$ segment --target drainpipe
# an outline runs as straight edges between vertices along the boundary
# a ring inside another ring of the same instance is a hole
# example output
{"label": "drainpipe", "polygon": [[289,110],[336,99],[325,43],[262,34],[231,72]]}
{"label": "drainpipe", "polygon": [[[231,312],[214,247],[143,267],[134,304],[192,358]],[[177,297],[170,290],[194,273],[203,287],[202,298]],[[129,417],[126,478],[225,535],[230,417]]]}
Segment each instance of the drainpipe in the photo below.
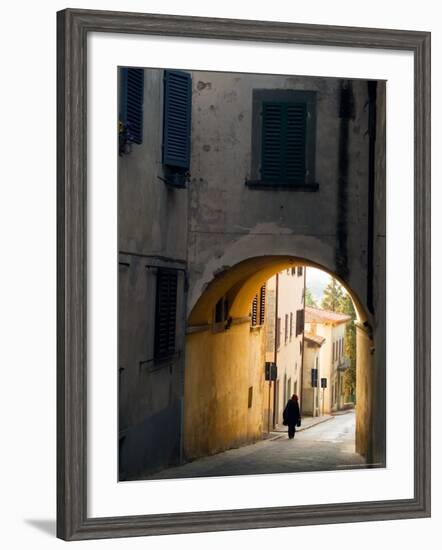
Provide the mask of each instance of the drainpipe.
{"label": "drainpipe", "polygon": [[367,306],[370,312],[374,313],[373,296],[373,283],[374,261],[373,257],[374,239],[374,203],[375,181],[375,163],[376,131],[377,133],[376,125],[377,111],[376,107],[377,93],[377,81],[368,81],[368,121],[369,143],[369,156],[368,179],[368,232],[367,255]]}
{"label": "drainpipe", "polygon": [[348,280],[349,271],[348,258],[348,196],[350,155],[349,151],[350,119],[354,119],[354,99],[351,81],[343,80],[341,86],[339,97],[339,112],[340,124],[339,129],[338,162],[337,209],[337,245],[335,253],[336,271],[339,276],[344,280]]}
{"label": "drainpipe", "polygon": [[[276,274],[275,297],[275,327],[274,350],[274,362],[277,366],[277,344],[278,322],[278,312],[279,290],[279,273]],[[276,425],[276,412],[275,408],[276,398],[276,379],[273,388],[273,425],[272,427]],[[270,432],[270,406],[271,384],[270,380],[269,389],[269,393],[268,426]]]}

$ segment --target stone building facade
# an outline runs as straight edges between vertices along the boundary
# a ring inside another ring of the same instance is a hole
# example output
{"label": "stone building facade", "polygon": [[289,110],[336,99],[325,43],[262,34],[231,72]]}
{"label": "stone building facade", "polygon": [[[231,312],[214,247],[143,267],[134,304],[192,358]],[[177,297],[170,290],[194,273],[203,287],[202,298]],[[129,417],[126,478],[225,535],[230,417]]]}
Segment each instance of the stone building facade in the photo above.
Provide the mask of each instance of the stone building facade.
{"label": "stone building facade", "polygon": [[[316,401],[309,409],[318,410],[326,415],[344,408],[344,386],[343,379],[345,370],[350,362],[344,357],[345,343],[345,328],[347,323],[352,321],[350,316],[343,314],[311,307],[305,307],[305,362],[306,386],[310,385],[306,375],[314,368],[319,369],[316,374],[319,389],[321,378],[325,378],[327,382],[327,388],[320,392],[311,392]],[[304,405],[303,410],[307,412]]]}
{"label": "stone building facade", "polygon": [[271,400],[273,424],[280,425],[283,421],[283,411],[288,400],[293,394],[301,396],[302,392],[303,349],[305,269],[302,265],[279,272],[267,282],[267,302],[266,319],[267,327],[266,350],[266,361],[277,363],[277,377],[275,381],[274,392]]}

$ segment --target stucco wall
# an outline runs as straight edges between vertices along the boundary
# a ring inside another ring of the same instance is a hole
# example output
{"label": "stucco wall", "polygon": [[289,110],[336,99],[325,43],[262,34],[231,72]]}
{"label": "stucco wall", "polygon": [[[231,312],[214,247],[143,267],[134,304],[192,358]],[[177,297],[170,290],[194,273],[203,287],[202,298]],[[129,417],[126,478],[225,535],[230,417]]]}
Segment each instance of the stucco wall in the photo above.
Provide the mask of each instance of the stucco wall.
{"label": "stucco wall", "polygon": [[185,261],[187,257],[187,189],[172,189],[166,186],[160,178],[165,176],[162,161],[163,118],[162,113],[163,81],[163,71],[156,69],[145,69],[143,116],[143,142],[139,145],[133,144],[130,154],[119,156],[118,169],[118,245],[120,251],[144,254],[155,254]]}
{"label": "stucco wall", "polygon": [[[161,155],[162,131],[162,71],[145,69],[144,89],[143,142],[139,145],[133,145],[130,154],[119,156],[118,169],[118,249],[119,273],[118,282],[119,294],[118,303],[119,435],[120,439],[119,468],[120,479],[131,479],[180,461],[182,441],[181,432],[183,396],[185,319],[185,276],[187,253],[187,190],[172,191],[159,179],[163,174]],[[165,362],[154,361],[155,294],[157,271],[161,267],[178,268],[178,294],[176,336],[176,354]]]}
{"label": "stucco wall", "polygon": [[[342,261],[346,264],[346,277],[350,287],[363,298],[366,294],[368,175],[368,145],[367,84],[361,80],[353,82],[353,94],[354,118],[349,119],[349,130],[346,142],[348,157],[348,185],[345,189],[345,213],[339,191],[340,168],[339,155],[341,81],[334,79],[256,75],[243,75],[193,72],[192,164],[191,171],[189,225],[189,279],[190,283],[188,307],[190,311],[204,288],[222,266],[231,265],[253,255],[281,253],[302,256],[318,262],[334,272],[340,272]],[[252,156],[252,107],[253,89],[309,89],[317,92],[316,178],[320,189],[316,192],[250,189],[245,183],[251,176]],[[337,262],[338,248],[337,237],[343,230],[346,243],[346,257]]]}
{"label": "stucco wall", "polygon": [[[367,457],[368,462],[374,462],[374,453],[381,451],[376,449],[375,445],[376,441],[374,425],[374,397],[373,393],[374,387],[374,367],[372,342],[367,333],[361,325],[356,325],[356,348],[357,352],[356,363],[356,376],[357,380],[356,393],[356,451]],[[379,413],[378,408],[375,413]]]}
{"label": "stucco wall", "polygon": [[[251,330],[248,322],[232,326],[228,331],[213,332],[207,330],[188,335],[187,340],[184,423],[184,456],[189,459],[214,453],[258,439],[262,437],[262,415],[264,382],[263,378],[264,364],[264,334],[261,329]],[[248,409],[248,389],[253,386],[253,396],[252,407]]]}

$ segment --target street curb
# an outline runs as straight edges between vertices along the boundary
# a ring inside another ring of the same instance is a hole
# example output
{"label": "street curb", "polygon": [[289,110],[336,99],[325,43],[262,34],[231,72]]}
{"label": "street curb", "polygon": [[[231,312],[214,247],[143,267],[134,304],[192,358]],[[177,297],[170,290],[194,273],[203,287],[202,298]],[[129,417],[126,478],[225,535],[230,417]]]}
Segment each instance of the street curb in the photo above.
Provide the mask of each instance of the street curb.
{"label": "street curb", "polygon": [[280,439],[287,437],[287,434],[285,433],[280,433],[280,434],[270,437],[266,438],[265,441],[272,441]]}
{"label": "street curb", "polygon": [[329,416],[329,417],[322,419],[315,423],[305,427],[302,426],[296,430],[296,431],[300,432],[306,430],[307,430],[320,424],[331,420],[334,419],[334,416]]}
{"label": "street curb", "polygon": [[[324,418],[315,423],[308,426],[302,427],[296,429],[296,432],[301,432],[307,430],[320,424],[331,420],[334,419],[334,416],[330,416],[326,418]],[[287,432],[274,432],[276,436],[269,437],[264,440],[271,441],[287,437]]]}

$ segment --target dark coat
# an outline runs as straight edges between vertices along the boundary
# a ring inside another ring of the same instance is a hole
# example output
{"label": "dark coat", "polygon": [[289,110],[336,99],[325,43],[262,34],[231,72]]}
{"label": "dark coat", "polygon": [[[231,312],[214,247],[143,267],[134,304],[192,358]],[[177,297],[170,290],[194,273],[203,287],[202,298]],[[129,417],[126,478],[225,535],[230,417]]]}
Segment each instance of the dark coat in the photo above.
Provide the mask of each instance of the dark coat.
{"label": "dark coat", "polygon": [[296,426],[300,417],[300,411],[298,401],[293,400],[289,399],[283,412],[283,419],[285,425],[291,425]]}

